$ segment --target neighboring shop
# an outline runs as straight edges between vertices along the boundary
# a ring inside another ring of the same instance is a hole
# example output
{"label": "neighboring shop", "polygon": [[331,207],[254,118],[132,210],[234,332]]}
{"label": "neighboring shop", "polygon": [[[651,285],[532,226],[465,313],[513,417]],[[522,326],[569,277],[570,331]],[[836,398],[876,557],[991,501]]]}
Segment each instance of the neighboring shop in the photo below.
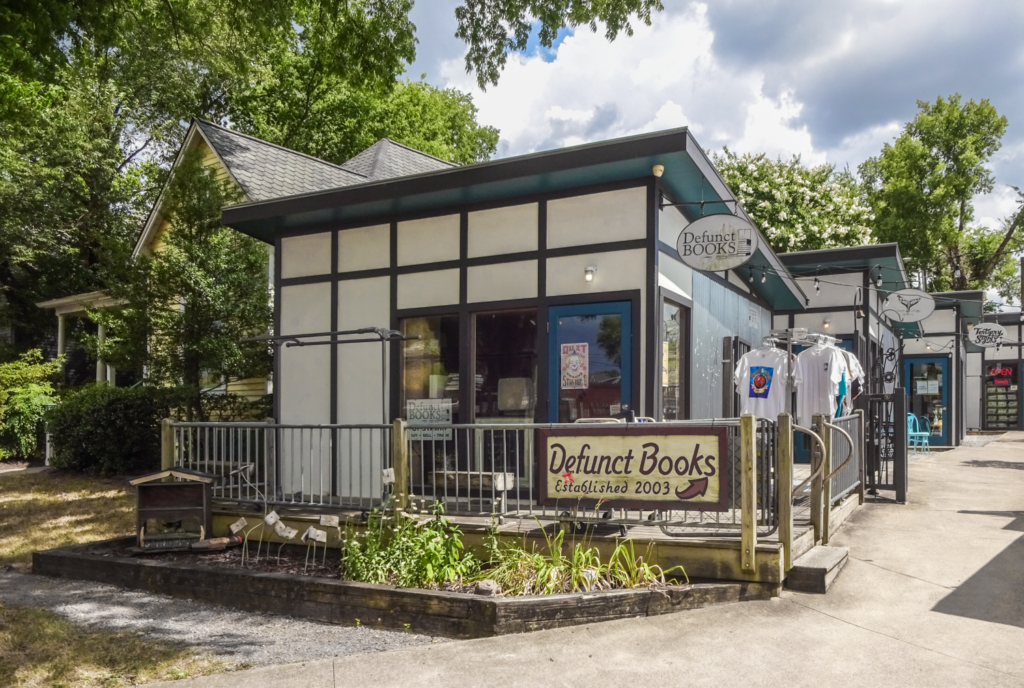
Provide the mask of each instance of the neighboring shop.
{"label": "neighboring shop", "polygon": [[930,446],[958,446],[969,428],[976,428],[982,419],[978,402],[982,394],[981,368],[983,352],[968,341],[968,332],[982,320],[984,294],[980,291],[935,293],[931,295],[935,302],[934,311],[919,323],[921,330],[916,337],[904,339],[903,346],[902,383],[907,395],[908,421],[915,423],[918,431],[928,433]]}
{"label": "neighboring shop", "polygon": [[1021,345],[1022,325],[1019,313],[985,315],[985,323],[997,324],[1005,330],[1005,337],[998,347],[979,347],[969,343],[967,352],[968,428],[974,430],[1017,430],[1024,429],[1022,418],[1022,376]]}

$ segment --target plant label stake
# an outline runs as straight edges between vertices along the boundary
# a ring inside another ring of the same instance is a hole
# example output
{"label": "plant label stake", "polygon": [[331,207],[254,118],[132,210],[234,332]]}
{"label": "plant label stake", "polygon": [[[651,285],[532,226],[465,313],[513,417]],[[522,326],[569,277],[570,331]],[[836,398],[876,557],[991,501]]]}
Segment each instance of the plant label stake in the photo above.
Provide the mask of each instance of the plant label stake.
{"label": "plant label stake", "polygon": [[[340,525],[340,517],[336,515],[320,515],[320,525],[326,527],[333,527],[337,529],[339,544],[339,551],[340,553],[342,537]],[[325,543],[323,558],[323,565],[326,566],[326,552],[327,548]],[[326,533],[324,542],[326,543]]]}
{"label": "plant label stake", "polygon": [[[248,524],[247,520],[243,517],[229,526],[231,533],[236,535]],[[247,550],[247,533],[243,534],[242,564],[244,566]]]}
{"label": "plant label stake", "polygon": [[[277,535],[287,540],[294,538],[298,533],[298,531],[285,525],[278,517],[274,525],[274,529]],[[280,555],[284,545],[287,542],[282,542],[279,547],[277,558],[278,566],[280,563]],[[274,516],[277,516],[275,512]]]}
{"label": "plant label stake", "polygon": [[[271,511],[263,517],[263,523],[267,526],[274,526],[280,522],[280,518],[276,511]],[[256,561],[257,563],[261,549],[263,536],[265,532],[265,528],[262,528],[257,552]],[[268,542],[268,559],[269,557],[269,548],[270,546]]]}

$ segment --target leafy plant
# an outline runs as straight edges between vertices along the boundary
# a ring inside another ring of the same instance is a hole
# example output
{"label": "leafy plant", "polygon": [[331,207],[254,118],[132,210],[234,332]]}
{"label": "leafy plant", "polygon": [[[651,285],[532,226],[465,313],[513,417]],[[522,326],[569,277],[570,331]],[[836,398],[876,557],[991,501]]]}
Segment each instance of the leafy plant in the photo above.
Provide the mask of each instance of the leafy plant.
{"label": "leafy plant", "polygon": [[565,530],[552,534],[544,530],[546,553],[526,549],[525,542],[498,543],[496,532],[492,528],[485,543],[490,557],[490,568],[483,569],[477,576],[477,580],[488,579],[494,580],[505,594],[514,596],[563,593],[576,591],[605,590],[616,588],[635,588],[667,583],[668,577],[677,572],[689,582],[682,565],[665,571],[658,565],[648,563],[651,556],[651,545],[644,556],[637,556],[632,540],[618,543],[607,563],[602,562],[600,551],[587,540],[572,543],[569,554],[563,554]]}
{"label": "leafy plant", "polygon": [[387,505],[370,513],[364,532],[358,532],[350,525],[342,547],[342,578],[360,582],[396,585],[400,587],[433,587],[452,582],[459,582],[479,571],[479,562],[472,554],[464,552],[460,529],[444,516],[443,504],[438,503],[433,508],[433,518],[420,520],[414,507],[407,512]]}
{"label": "leafy plant", "polygon": [[50,378],[60,370],[60,360],[43,362],[41,350],[32,350],[21,356],[18,360],[0,365],[0,461],[9,458],[29,458],[37,452],[40,426],[46,408],[56,402]]}

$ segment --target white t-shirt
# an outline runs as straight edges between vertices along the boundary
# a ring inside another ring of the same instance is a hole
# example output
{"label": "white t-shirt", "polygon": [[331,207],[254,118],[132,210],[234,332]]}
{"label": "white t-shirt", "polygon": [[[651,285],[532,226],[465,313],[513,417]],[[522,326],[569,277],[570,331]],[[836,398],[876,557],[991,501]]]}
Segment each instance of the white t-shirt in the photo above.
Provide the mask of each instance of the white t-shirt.
{"label": "white t-shirt", "polygon": [[837,409],[836,400],[839,390],[839,384],[846,369],[846,362],[839,349],[834,347],[822,347],[817,345],[802,352],[797,356],[794,371],[794,381],[797,392],[797,423],[809,428],[814,414],[826,414],[829,418],[834,417]]}
{"label": "white t-shirt", "polygon": [[740,398],[740,415],[749,414],[774,420],[786,410],[786,397],[787,379],[789,372],[788,353],[777,349],[765,348],[753,350],[743,355],[737,364],[734,375],[735,388]]}

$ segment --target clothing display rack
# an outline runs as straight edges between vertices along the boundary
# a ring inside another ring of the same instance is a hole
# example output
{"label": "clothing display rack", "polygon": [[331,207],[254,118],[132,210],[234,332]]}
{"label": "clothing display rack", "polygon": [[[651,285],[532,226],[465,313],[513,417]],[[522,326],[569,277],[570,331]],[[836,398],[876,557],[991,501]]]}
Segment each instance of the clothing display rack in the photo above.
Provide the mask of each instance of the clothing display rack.
{"label": "clothing display rack", "polygon": [[794,386],[793,345],[812,346],[818,344],[825,346],[836,346],[839,340],[834,337],[820,333],[810,331],[805,328],[789,328],[777,330],[771,330],[769,335],[762,339],[762,346],[773,344],[785,344],[789,363],[786,384],[787,390],[786,407],[789,414],[795,416],[794,399]]}

